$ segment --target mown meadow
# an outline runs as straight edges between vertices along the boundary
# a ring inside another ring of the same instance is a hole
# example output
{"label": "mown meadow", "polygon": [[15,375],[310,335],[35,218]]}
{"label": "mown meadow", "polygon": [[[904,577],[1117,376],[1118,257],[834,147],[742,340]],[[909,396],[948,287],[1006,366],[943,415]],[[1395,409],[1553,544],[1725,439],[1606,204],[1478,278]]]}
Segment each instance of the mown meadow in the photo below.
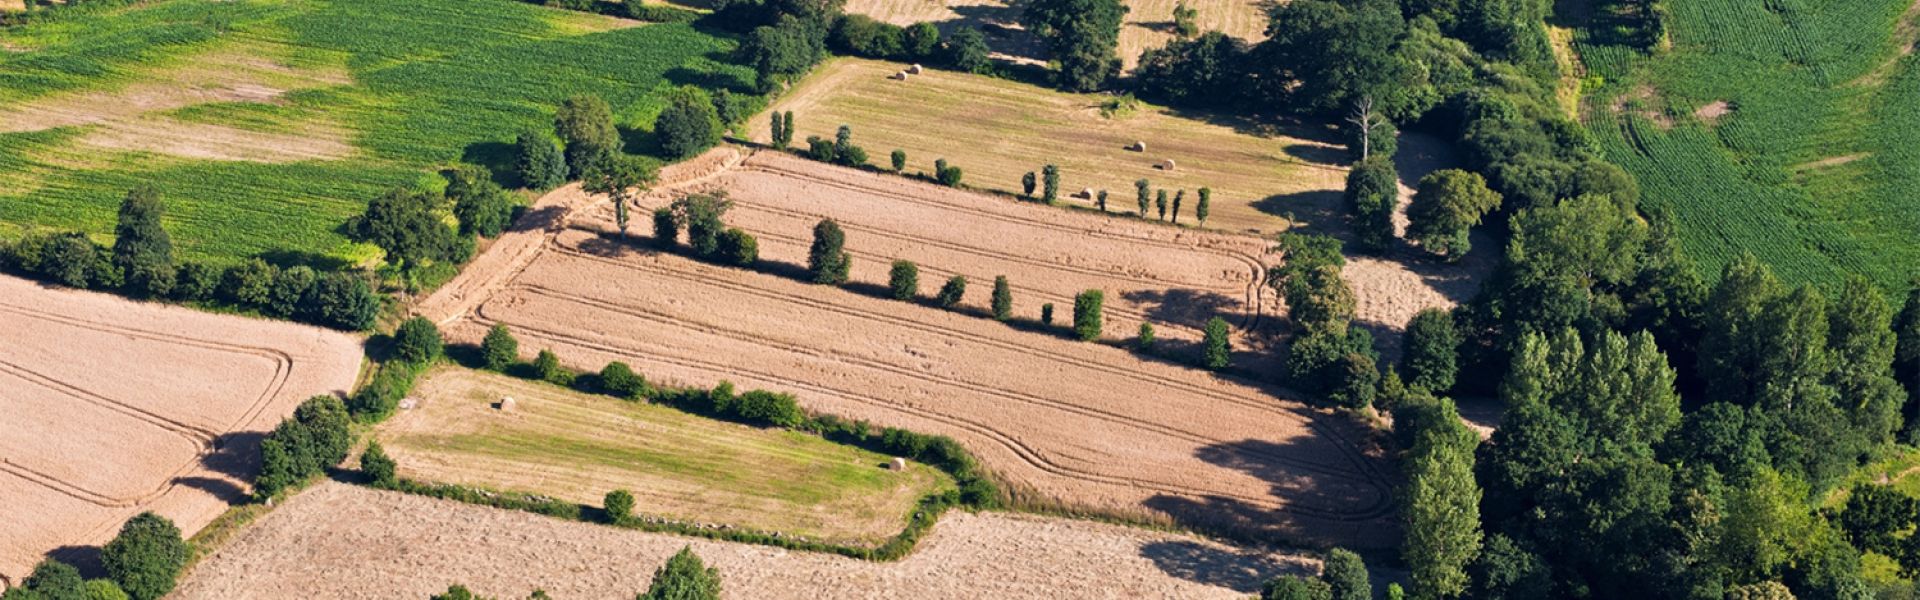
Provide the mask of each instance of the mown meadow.
{"label": "mown meadow", "polygon": [[505,0],[165,0],[117,10],[72,13],[64,17],[0,30],[0,240],[38,229],[80,229],[109,242],[119,201],[133,185],[154,184],[168,197],[168,227],[183,258],[221,264],[249,257],[332,266],[372,258],[378,250],[346,239],[340,225],[392,186],[438,187],[437,170],[460,161],[503,167],[515,134],[528,129],[550,130],[554,105],[569,96],[595,93],[613,105],[631,151],[648,152],[650,124],[660,108],[660,91],[685,83],[746,89],[753,72],[726,62],[735,42],[685,24],[643,24]]}
{"label": "mown meadow", "polygon": [[1642,187],[1645,208],[1668,211],[1676,219],[1684,246],[1710,278],[1743,252],[1752,252],[1790,282],[1833,283],[1846,273],[1862,273],[1889,289],[1904,289],[1920,262],[1920,73],[1912,56],[1914,5],[1910,0],[1669,0],[1665,40],[1646,51],[1619,39],[1606,16],[1615,7],[1595,1],[1594,18],[1576,43],[1585,68],[1583,120],[1607,158],[1633,173]]}

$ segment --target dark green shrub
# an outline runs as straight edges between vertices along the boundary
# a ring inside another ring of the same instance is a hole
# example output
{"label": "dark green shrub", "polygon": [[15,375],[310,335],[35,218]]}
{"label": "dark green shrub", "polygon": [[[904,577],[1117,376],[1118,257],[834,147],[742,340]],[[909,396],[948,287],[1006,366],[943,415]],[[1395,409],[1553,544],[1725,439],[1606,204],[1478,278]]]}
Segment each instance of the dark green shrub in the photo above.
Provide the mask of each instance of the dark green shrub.
{"label": "dark green shrub", "polygon": [[922,21],[905,28],[903,53],[905,58],[912,60],[927,60],[933,58],[941,42],[939,29],[933,23]]}
{"label": "dark green shrub", "polygon": [[225,273],[219,291],[220,299],[230,303],[246,307],[264,307],[270,300],[274,283],[278,275],[278,269],[256,258],[231,267]]}
{"label": "dark green shrub", "polygon": [[809,252],[808,271],[813,282],[824,284],[839,284],[846,283],[850,269],[850,258],[844,249],[845,234],[833,219],[824,219],[815,226],[813,233],[814,239]]}
{"label": "dark green shrub", "polygon": [[1222,370],[1229,367],[1231,359],[1230,334],[1228,322],[1219,317],[1213,317],[1205,325],[1203,338],[1204,344],[1203,366],[1212,370]]}
{"label": "dark green shrub", "polygon": [[1042,200],[1049,204],[1055,203],[1057,200],[1060,181],[1060,176],[1058,167],[1049,163],[1042,168]]}
{"label": "dark green shrub", "polygon": [[175,299],[185,302],[204,302],[212,299],[221,279],[221,270],[202,263],[188,262],[182,264],[176,272],[175,282],[171,294]]}
{"label": "dark green shrub", "polygon": [[750,234],[738,228],[728,228],[720,237],[720,258],[726,263],[743,267],[751,267],[759,261],[757,239]]}
{"label": "dark green shrub", "polygon": [[1351,410],[1363,410],[1374,403],[1379,387],[1379,373],[1373,357],[1363,353],[1352,353],[1344,357],[1338,364],[1341,378],[1337,388],[1329,395],[1336,405]]}
{"label": "dark green shrub", "polygon": [[334,272],[323,275],[314,287],[310,296],[309,319],[321,325],[353,331],[361,331],[372,327],[381,310],[382,299],[362,277],[346,272]]}
{"label": "dark green shrub", "polygon": [[537,355],[532,365],[536,377],[544,381],[564,385],[570,383],[572,374],[561,366],[556,354],[549,349],[543,349]]}
{"label": "dark green shrub", "polygon": [[370,441],[360,460],[360,468],[364,476],[375,485],[381,487],[391,487],[397,480],[397,465],[394,460],[385,453],[383,447],[376,441]]}
{"label": "dark green shrub", "polygon": [[318,278],[314,270],[304,265],[299,265],[281,271],[275,278],[269,293],[269,301],[263,311],[270,315],[283,318],[290,318],[301,314],[304,300],[317,282]]}
{"label": "dark green shrub", "polygon": [[1358,354],[1377,360],[1378,352],[1374,349],[1372,335],[1362,328],[1350,327],[1343,329],[1329,329],[1309,330],[1296,338],[1288,348],[1285,360],[1290,379],[1298,385],[1313,393],[1331,394],[1347,380],[1348,366],[1347,355]]}
{"label": "dark green shrub", "polygon": [[664,4],[651,4],[637,0],[629,2],[622,2],[627,17],[637,20],[654,23],[676,23],[691,22],[697,20],[703,15],[699,12]]}
{"label": "dark green shrub", "polygon": [[718,600],[721,596],[722,584],[717,570],[706,566],[688,547],[677,553],[655,572],[648,590],[635,600]]}
{"label": "dark green shrub", "polygon": [[1159,220],[1163,221],[1167,220],[1169,204],[1167,192],[1164,189],[1156,190],[1155,201]]}
{"label": "dark green shrub", "polygon": [[543,191],[564,185],[567,175],[567,165],[561,151],[547,134],[535,130],[520,133],[516,140],[516,153],[515,172],[524,187],[537,191]]}
{"label": "dark green shrub", "polygon": [[1104,295],[1101,290],[1086,290],[1076,296],[1074,307],[1074,329],[1078,338],[1083,341],[1091,341],[1099,338],[1102,332],[1103,326],[1102,308]]}
{"label": "dark green shrub", "polygon": [[955,275],[946,282],[940,290],[937,299],[939,306],[950,309],[958,305],[964,297],[967,284],[966,278],[961,275]]}
{"label": "dark green shrub", "polygon": [[1195,216],[1199,224],[1204,227],[1210,213],[1211,188],[1203,187],[1198,190],[1198,201],[1195,208]]}
{"label": "dark green shrub", "polygon": [[47,600],[85,600],[85,580],[75,567],[51,558],[47,558],[38,563],[27,578],[21,582],[20,589],[28,590]]}
{"label": "dark green shrub", "polygon": [[901,27],[880,21],[858,14],[846,14],[838,19],[829,35],[829,44],[838,51],[863,57],[886,60],[904,57],[904,31]]}
{"label": "dark green shrub", "polygon": [[164,213],[164,204],[158,191],[151,187],[141,186],[130,191],[120,205],[115,233],[116,239],[112,249],[112,263],[125,274],[127,291],[141,297],[165,297],[174,285],[175,271],[170,238],[161,221]]}
{"label": "dark green shrub", "polygon": [[1053,324],[1054,306],[1052,303],[1044,303],[1041,307],[1041,321],[1043,325],[1047,325],[1049,326]]}
{"label": "dark green shrub", "polygon": [[644,377],[638,374],[626,363],[618,361],[614,361],[605,366],[599,374],[599,384],[604,392],[624,398],[633,399],[643,397],[646,391],[647,383]]}
{"label": "dark green shrub", "polygon": [[1443,394],[1453,387],[1457,371],[1457,359],[1461,342],[1452,317],[1447,311],[1439,309],[1426,309],[1416,314],[1406,328],[1406,346],[1402,361],[1410,385],[1418,386],[1436,394]]}
{"label": "dark green shrub", "polygon": [[991,309],[995,319],[1001,321],[1006,321],[1012,318],[1012,301],[1009,281],[1005,275],[996,276],[991,301]]}
{"label": "dark green shrub", "polygon": [[1021,182],[1024,196],[1032,197],[1037,185],[1036,173],[1032,172],[1026,172],[1022,177]]}
{"label": "dark green shrub", "polygon": [[1383,252],[1389,247],[1394,237],[1392,218],[1398,202],[1398,177],[1390,158],[1377,154],[1374,158],[1361,162],[1350,171],[1346,184],[1345,200],[1354,225],[1356,247],[1374,253]]}
{"label": "dark green shrub", "polygon": [[864,149],[851,143],[851,131],[850,126],[842,124],[838,129],[833,147],[832,161],[838,164],[849,166],[862,166],[867,164],[868,156]]}
{"label": "dark green shrub", "polygon": [[178,575],[185,566],[191,550],[173,522],[152,512],[143,512],[126,522],[116,537],[101,549],[101,561],[110,577],[134,600],[154,600],[172,591],[175,587]]}
{"label": "dark green shrub", "polygon": [[348,399],[347,406],[351,414],[365,421],[376,421],[384,419],[412,389],[416,373],[413,368],[403,363],[390,362],[381,365],[369,382]]}
{"label": "dark green shrub", "polygon": [[670,249],[676,246],[678,242],[680,223],[675,211],[670,207],[659,207],[653,213],[653,242],[656,247]]}
{"label": "dark green shrub", "polygon": [[1155,332],[1153,326],[1149,323],[1143,321],[1138,329],[1135,346],[1137,351],[1144,353],[1151,353],[1155,342]]}
{"label": "dark green shrub", "polygon": [[1097,208],[1103,213],[1107,212],[1107,202],[1109,194],[1107,190],[1103,189],[1098,191],[1096,203]]}
{"label": "dark green shrub", "polygon": [[1259,596],[1260,600],[1332,600],[1332,590],[1327,583],[1319,579],[1293,575],[1282,575],[1266,582]]}
{"label": "dark green shrub", "polygon": [[892,168],[896,173],[903,172],[907,161],[907,154],[904,150],[896,149],[891,152],[891,164]]}
{"label": "dark green shrub", "polygon": [[790,428],[799,426],[806,418],[793,395],[760,390],[753,390],[740,395],[731,402],[725,414],[747,423]]}
{"label": "dark green shrub", "polygon": [[897,300],[911,300],[918,294],[918,268],[912,261],[898,260],[892,264],[889,279],[889,287],[892,297]]}
{"label": "dark green shrub", "polygon": [[806,141],[807,147],[805,154],[810,159],[823,162],[832,162],[837,157],[832,141],[816,136],[809,136]]}
{"label": "dark green shrub", "polygon": [[719,143],[724,130],[724,125],[714,105],[713,98],[703,89],[690,85],[685,85],[670,92],[666,100],[668,104],[656,118],[654,132],[659,138],[662,150],[668,158],[685,158],[693,156]]}
{"label": "dark green shrub", "polygon": [[945,62],[952,68],[959,71],[971,73],[984,73],[991,69],[990,49],[985,40],[985,36],[977,29],[972,27],[960,27],[951,34],[943,45],[945,49]]}
{"label": "dark green shrub", "polygon": [[1332,600],[1373,600],[1373,595],[1370,577],[1365,564],[1359,555],[1343,548],[1335,548],[1329,552],[1323,563],[1321,578],[1329,584]]}
{"label": "dark green shrub", "polygon": [[961,184],[963,176],[963,171],[958,166],[948,166],[944,158],[936,161],[936,178],[943,186],[958,188]]}
{"label": "dark green shrub", "polygon": [[416,316],[402,323],[395,332],[395,356],[402,360],[417,364],[428,364],[440,357],[443,350],[443,340],[440,332],[433,322],[423,317]]}
{"label": "dark green shrub", "polygon": [[482,341],[482,359],[484,367],[490,370],[501,371],[515,363],[518,359],[518,343],[508,330],[504,324],[495,324]]}
{"label": "dark green shrub", "polygon": [[603,508],[609,521],[613,523],[620,523],[630,519],[635,503],[635,499],[632,493],[626,490],[617,489],[609,492],[605,495],[603,502]]}
{"label": "dark green shrub", "polygon": [[1144,219],[1148,213],[1151,198],[1150,189],[1150,184],[1147,179],[1143,178],[1135,182],[1137,195],[1138,209],[1137,216]]}

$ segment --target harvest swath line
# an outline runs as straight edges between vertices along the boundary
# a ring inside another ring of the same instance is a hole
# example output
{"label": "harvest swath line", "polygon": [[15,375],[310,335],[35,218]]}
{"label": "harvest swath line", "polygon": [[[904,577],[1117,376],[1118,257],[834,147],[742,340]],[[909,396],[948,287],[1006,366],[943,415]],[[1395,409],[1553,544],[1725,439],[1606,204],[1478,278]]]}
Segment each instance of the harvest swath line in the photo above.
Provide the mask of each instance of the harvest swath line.
{"label": "harvest swath line", "polygon": [[[1039,451],[986,424],[894,403],[877,397],[798,381],[771,373],[693,359],[668,359],[635,348],[591,342],[567,333],[493,318],[482,304],[474,313],[475,320],[488,325],[500,323],[527,330],[547,339],[620,354],[655,357],[663,362],[724,375],[733,372],[898,409],[929,419],[965,427],[1003,443],[1035,467],[1054,475],[1102,483],[1126,482],[1137,487],[1190,496],[1227,496],[1261,505],[1274,505],[1272,496],[1253,496],[1188,488],[1123,476],[1091,474],[1050,461]],[[1137,381],[1188,391],[1210,398],[1266,412],[1305,425],[1309,431],[1326,436],[1355,469],[1342,469],[1267,452],[1237,451],[1347,481],[1363,483],[1377,491],[1374,502],[1360,510],[1330,510],[1291,504],[1281,505],[1298,514],[1335,520],[1358,521],[1379,517],[1390,510],[1390,495],[1375,466],[1355,453],[1351,442],[1337,431],[1286,409],[1195,386],[1146,378],[1107,365],[1073,363]],[[638,266],[562,248],[560,252],[633,270],[700,283],[707,283],[780,301],[789,301],[839,313],[989,345],[1048,360],[1061,360],[1020,346],[936,327],[879,315],[867,315],[832,304],[763,291],[754,288],[689,277],[684,273]],[[1003,399],[1053,409],[1189,441],[1219,443],[1228,441],[1209,438],[1082,406],[1062,404],[1035,397],[945,380],[946,385],[954,385]],[[667,315],[600,301],[586,300],[527,284],[510,285],[561,300],[581,303],[607,310],[662,319],[679,328],[706,332],[707,327],[689,324]],[[809,355],[835,359],[918,378],[928,378],[926,373],[904,371],[889,365],[873,365],[811,350],[772,346]],[[707,333],[767,346],[766,340],[748,334],[715,330]]]}

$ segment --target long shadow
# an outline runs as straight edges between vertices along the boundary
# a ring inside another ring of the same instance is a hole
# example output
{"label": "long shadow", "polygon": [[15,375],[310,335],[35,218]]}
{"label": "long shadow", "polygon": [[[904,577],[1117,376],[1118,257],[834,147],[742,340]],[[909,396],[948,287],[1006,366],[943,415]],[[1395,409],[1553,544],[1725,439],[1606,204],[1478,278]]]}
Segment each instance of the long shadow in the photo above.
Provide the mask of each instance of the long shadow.
{"label": "long shadow", "polygon": [[[667,81],[677,86],[691,85],[710,90],[725,89],[735,93],[746,93],[751,91],[753,82],[747,81],[732,73],[709,72],[683,67],[677,67],[667,71],[663,76]],[[723,55],[717,57],[716,62],[724,63],[732,59]],[[716,58],[710,52],[708,58]]]}
{"label": "long shadow", "polygon": [[514,167],[517,157],[515,144],[495,141],[481,141],[469,145],[462,151],[462,162],[480,165],[488,169],[495,184],[511,189],[525,186],[520,180]]}
{"label": "long shadow", "polygon": [[[1234,498],[1219,496],[1194,497],[1162,494],[1145,501],[1148,507],[1164,513],[1182,526],[1242,541],[1323,547],[1341,546],[1371,553],[1391,549],[1399,537],[1392,515],[1392,476],[1386,461],[1374,458],[1379,454],[1368,432],[1342,417],[1317,413],[1304,414],[1318,425],[1314,434],[1277,441],[1253,439],[1213,444],[1196,450],[1195,457],[1210,464],[1244,473],[1270,484],[1270,495],[1297,509],[1275,509]],[[1316,472],[1279,461],[1279,457],[1328,456],[1328,444],[1352,444],[1353,468],[1362,469],[1367,475],[1340,475]]]}
{"label": "long shadow", "polygon": [[349,262],[337,257],[311,252],[287,249],[275,249],[259,253],[256,257],[270,264],[284,269],[296,266],[306,266],[323,273],[341,270],[354,266]]}
{"label": "long shadow", "polygon": [[1284,153],[1295,158],[1311,163],[1329,166],[1336,166],[1345,167],[1350,161],[1350,157],[1347,151],[1343,147],[1311,144],[1290,144],[1283,149]]}
{"label": "long shadow", "polygon": [[174,479],[173,483],[207,492],[228,505],[248,503],[252,496],[230,480],[204,477],[182,477]]}
{"label": "long shadow", "polygon": [[226,433],[215,439],[213,451],[201,457],[200,461],[202,466],[213,472],[244,481],[252,478],[259,468],[259,449],[266,436],[265,432],[239,431]]}
{"label": "long shadow", "polygon": [[1346,213],[1344,209],[1342,192],[1333,190],[1312,190],[1270,196],[1253,202],[1251,206],[1262,213],[1289,219],[1297,232],[1333,235],[1344,239],[1349,229],[1345,221]]}
{"label": "long shadow", "polygon": [[1238,300],[1221,293],[1185,288],[1174,288],[1162,290],[1136,290],[1123,293],[1122,298],[1145,307],[1145,314],[1151,320],[1182,325],[1200,329],[1212,317],[1219,316],[1231,319],[1230,309],[1238,304]]}
{"label": "long shadow", "polygon": [[1229,550],[1192,541],[1191,540],[1149,542],[1140,548],[1140,555],[1152,561],[1156,567],[1171,576],[1198,583],[1231,589],[1244,594],[1257,593],[1264,582],[1280,575],[1312,575],[1303,564],[1279,561],[1262,552]]}
{"label": "long shadow", "polygon": [[45,556],[75,567],[85,579],[103,578],[108,576],[102,560],[102,548],[98,546],[68,545],[55,548],[47,552]]}
{"label": "long shadow", "polygon": [[1019,19],[1024,10],[1024,2],[1015,1],[1004,5],[984,5],[952,6],[948,8],[959,17],[936,23],[945,36],[962,27],[975,27],[984,34],[991,52],[1013,58],[1035,61],[1046,61],[1047,53],[1042,42],[1019,25]]}

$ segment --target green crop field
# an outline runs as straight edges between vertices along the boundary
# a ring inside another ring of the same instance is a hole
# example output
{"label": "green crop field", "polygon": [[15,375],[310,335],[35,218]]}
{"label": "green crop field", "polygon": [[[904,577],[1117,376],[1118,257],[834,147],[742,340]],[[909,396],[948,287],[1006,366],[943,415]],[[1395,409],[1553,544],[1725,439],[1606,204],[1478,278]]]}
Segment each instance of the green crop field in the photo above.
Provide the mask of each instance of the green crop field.
{"label": "green crop field", "polygon": [[396,185],[437,185],[436,169],[457,161],[504,165],[515,133],[530,127],[549,128],[553,105],[573,94],[599,94],[613,105],[633,151],[645,150],[659,92],[682,83],[744,86],[752,71],[724,62],[735,42],[680,24],[649,25],[501,0],[163,0],[128,9],[87,14],[0,30],[0,240],[43,228],[80,229],[108,242],[119,198],[131,187],[146,182],[161,188],[169,200],[167,225],[184,257],[220,263],[255,256],[333,264],[366,260],[378,251],[343,238],[338,228],[371,198]]}
{"label": "green crop field", "polygon": [[[1741,252],[1753,252],[1790,282],[1829,283],[1845,273],[1861,273],[1892,289],[1920,273],[1920,69],[1911,53],[1917,4],[1909,0],[1670,0],[1669,47],[1649,53],[1609,42],[1605,27],[1591,27],[1575,42],[1587,72],[1583,119],[1607,157],[1638,177],[1648,208],[1670,209],[1681,225],[1684,246],[1712,276]],[[1607,6],[1575,2],[1573,8],[1605,17]]]}

